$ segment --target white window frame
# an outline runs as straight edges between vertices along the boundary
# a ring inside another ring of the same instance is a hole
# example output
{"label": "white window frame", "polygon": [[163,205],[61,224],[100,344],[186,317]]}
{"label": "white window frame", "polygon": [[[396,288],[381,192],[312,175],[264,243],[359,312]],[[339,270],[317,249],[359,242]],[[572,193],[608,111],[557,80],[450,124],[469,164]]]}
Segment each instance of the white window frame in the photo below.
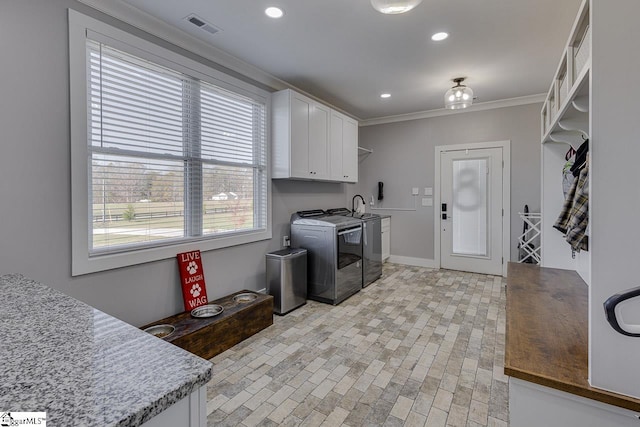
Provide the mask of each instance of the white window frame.
{"label": "white window frame", "polygon": [[[74,276],[172,258],[178,253],[196,249],[205,251],[272,239],[272,221],[270,171],[270,93],[205,65],[97,20],[69,9],[69,28],[71,143],[71,203],[72,239],[72,276]],[[87,73],[86,42],[89,33],[94,41],[98,37],[111,46],[193,76],[233,92],[241,94],[264,103],[266,107],[266,142],[267,164],[266,176],[267,206],[266,230],[256,230],[233,235],[206,236],[196,241],[188,241],[162,246],[90,256],[89,213],[89,162],[87,106]]]}

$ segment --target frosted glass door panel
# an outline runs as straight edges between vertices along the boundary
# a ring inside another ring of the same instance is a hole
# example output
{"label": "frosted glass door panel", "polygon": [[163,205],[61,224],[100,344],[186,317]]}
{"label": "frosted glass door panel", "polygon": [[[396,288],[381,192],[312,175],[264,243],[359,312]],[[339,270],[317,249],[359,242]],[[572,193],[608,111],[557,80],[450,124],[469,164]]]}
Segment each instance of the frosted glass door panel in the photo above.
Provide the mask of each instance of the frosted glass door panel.
{"label": "frosted glass door panel", "polygon": [[440,153],[440,182],[441,208],[439,217],[440,229],[440,268],[489,274],[504,274],[503,267],[503,167],[501,147],[454,150]]}
{"label": "frosted glass door panel", "polygon": [[488,158],[476,159],[453,160],[453,199],[452,214],[452,253],[457,255],[488,256],[489,241],[488,243],[488,221]]}

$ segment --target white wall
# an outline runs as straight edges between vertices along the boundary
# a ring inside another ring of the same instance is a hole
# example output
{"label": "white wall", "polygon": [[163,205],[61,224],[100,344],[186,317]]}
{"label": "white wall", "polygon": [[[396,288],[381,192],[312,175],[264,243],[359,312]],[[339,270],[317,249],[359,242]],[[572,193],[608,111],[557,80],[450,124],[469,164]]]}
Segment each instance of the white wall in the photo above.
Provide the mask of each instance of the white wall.
{"label": "white wall", "polygon": [[359,145],[373,150],[372,154],[360,155],[359,182],[355,188],[369,200],[372,195],[376,196],[378,180],[384,182],[384,200],[378,207],[413,208],[412,186],[420,188],[416,212],[398,211],[384,211],[392,215],[391,255],[430,260],[434,258],[434,207],[422,207],[420,202],[423,195],[424,187],[433,187],[435,182],[434,169],[435,146],[466,143],[511,140],[511,260],[517,260],[517,237],[522,230],[522,221],[517,214],[527,203],[532,212],[540,211],[540,116],[541,104],[535,104],[465,113],[408,121],[361,127]]}
{"label": "white wall", "polygon": [[[637,363],[640,352],[640,339],[619,334],[606,321],[603,304],[610,296],[640,285],[638,274],[638,245],[640,233],[636,220],[640,207],[638,168],[640,149],[638,142],[638,127],[640,86],[636,84],[619,84],[640,69],[640,58],[637,47],[640,34],[637,18],[640,14],[640,3],[636,0],[617,0],[609,2],[591,1],[592,54],[591,83],[591,123],[589,211],[591,267],[590,306],[590,381],[592,386],[640,398],[640,370]],[[631,325],[640,324],[640,310],[637,297],[622,309],[624,322]]]}

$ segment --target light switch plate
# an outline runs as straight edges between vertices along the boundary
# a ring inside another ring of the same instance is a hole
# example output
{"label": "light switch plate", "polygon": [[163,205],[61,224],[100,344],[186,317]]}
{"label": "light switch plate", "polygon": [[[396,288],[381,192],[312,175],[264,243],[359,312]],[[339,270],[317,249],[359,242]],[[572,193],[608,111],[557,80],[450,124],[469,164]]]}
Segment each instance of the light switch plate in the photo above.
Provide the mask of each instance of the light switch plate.
{"label": "light switch plate", "polygon": [[429,206],[433,206],[433,199],[431,198],[422,198],[422,206],[428,207]]}
{"label": "light switch plate", "polygon": [[419,193],[419,188],[417,187],[413,187],[412,190],[412,195],[418,195]]}
{"label": "light switch plate", "polygon": [[425,187],[424,190],[424,195],[427,196],[432,196],[433,194],[433,188],[431,187]]}

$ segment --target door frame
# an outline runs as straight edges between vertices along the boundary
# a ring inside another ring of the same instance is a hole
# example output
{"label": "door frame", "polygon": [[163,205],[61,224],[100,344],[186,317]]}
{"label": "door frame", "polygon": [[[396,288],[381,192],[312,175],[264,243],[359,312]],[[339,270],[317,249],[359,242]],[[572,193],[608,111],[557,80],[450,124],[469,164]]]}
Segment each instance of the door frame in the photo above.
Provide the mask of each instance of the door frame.
{"label": "door frame", "polygon": [[434,260],[437,268],[441,268],[441,217],[439,208],[441,205],[441,161],[442,153],[452,151],[494,148],[501,148],[504,165],[502,172],[502,190],[503,198],[502,203],[504,211],[502,226],[503,239],[502,246],[502,257],[504,261],[502,265],[502,276],[507,277],[507,265],[510,260],[510,217],[511,213],[510,204],[510,171],[511,167],[510,148],[511,140],[506,140],[502,141],[498,141],[475,143],[469,143],[435,146],[434,208]]}

